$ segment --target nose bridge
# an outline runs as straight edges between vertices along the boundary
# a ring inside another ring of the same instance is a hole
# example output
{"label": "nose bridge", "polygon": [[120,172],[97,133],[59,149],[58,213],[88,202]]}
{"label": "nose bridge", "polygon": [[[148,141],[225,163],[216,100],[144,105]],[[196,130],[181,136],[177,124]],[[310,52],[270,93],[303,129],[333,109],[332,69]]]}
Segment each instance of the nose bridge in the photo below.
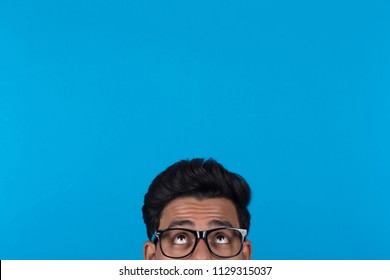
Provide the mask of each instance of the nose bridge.
{"label": "nose bridge", "polygon": [[205,232],[199,232],[197,233],[198,237],[198,241],[194,250],[194,251],[191,256],[191,259],[196,260],[207,260],[211,259],[211,252],[210,252],[206,243],[207,241],[205,237],[207,237],[206,236]]}

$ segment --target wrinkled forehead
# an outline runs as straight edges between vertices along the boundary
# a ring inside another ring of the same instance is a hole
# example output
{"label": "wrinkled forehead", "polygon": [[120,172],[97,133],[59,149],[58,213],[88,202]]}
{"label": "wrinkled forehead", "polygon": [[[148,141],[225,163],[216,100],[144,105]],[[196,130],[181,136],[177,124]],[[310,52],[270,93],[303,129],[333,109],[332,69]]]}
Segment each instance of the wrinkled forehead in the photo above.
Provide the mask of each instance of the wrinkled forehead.
{"label": "wrinkled forehead", "polygon": [[187,197],[183,198],[176,198],[166,205],[161,214],[159,229],[164,229],[178,227],[200,230],[206,230],[219,227],[239,227],[239,223],[236,208],[233,202],[225,198],[221,198],[199,199],[191,197]]}

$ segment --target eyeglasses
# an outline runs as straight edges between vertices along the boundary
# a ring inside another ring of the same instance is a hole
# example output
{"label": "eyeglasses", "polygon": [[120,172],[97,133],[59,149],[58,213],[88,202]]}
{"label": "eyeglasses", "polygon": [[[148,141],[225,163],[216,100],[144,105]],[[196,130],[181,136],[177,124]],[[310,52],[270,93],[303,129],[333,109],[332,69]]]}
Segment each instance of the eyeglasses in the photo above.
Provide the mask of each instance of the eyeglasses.
{"label": "eyeglasses", "polygon": [[218,228],[204,231],[200,231],[178,228],[171,228],[169,229],[156,231],[152,237],[154,241],[158,240],[162,254],[167,257],[178,259],[187,257],[193,253],[200,239],[204,239],[208,249],[214,255],[221,258],[230,258],[236,256],[241,252],[247,233],[247,229],[231,228]]}

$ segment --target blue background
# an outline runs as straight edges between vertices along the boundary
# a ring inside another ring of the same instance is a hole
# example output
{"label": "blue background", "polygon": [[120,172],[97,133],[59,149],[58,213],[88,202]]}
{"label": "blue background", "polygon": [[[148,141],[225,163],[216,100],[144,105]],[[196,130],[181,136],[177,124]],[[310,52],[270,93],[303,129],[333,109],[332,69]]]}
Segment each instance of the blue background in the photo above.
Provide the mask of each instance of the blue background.
{"label": "blue background", "polygon": [[143,196],[155,175],[177,160],[195,157],[214,157],[229,169],[243,175],[253,188],[251,240],[254,246],[253,259],[390,259],[390,81],[390,22],[388,1],[118,1],[75,0],[59,1],[1,0],[0,5],[0,259],[141,259],[146,234],[141,212]]}

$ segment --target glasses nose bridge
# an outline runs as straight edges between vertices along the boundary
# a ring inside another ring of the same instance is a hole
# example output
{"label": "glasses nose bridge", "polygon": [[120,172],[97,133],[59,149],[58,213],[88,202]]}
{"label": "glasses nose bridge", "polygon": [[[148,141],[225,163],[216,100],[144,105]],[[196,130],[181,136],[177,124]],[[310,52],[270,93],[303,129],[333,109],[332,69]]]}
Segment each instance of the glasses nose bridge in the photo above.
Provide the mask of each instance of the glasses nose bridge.
{"label": "glasses nose bridge", "polygon": [[209,231],[196,231],[196,235],[197,239],[205,239],[203,240],[207,241],[207,232]]}
{"label": "glasses nose bridge", "polygon": [[203,240],[208,248],[209,250],[210,252],[210,250],[207,238],[208,234],[208,231],[195,231],[196,233],[196,241],[194,245],[194,251],[195,249],[198,245],[200,240]]}

